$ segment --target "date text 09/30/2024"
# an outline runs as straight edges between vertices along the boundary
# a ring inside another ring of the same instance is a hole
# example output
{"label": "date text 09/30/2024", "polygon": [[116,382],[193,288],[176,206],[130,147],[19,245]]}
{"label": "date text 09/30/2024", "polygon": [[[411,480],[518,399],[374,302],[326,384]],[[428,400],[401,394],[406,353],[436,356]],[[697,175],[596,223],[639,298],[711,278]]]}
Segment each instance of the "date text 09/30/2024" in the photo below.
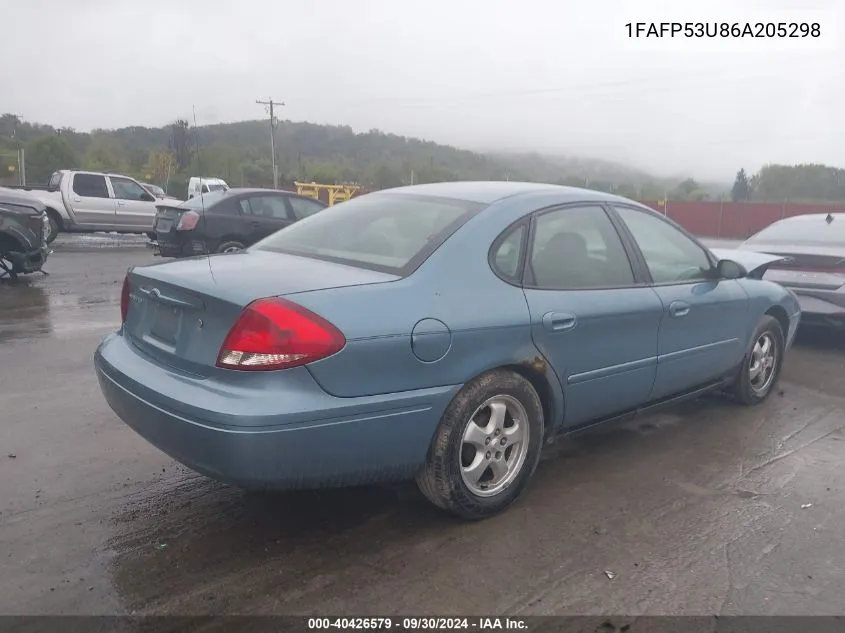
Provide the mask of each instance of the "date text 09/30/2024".
{"label": "date text 09/30/2024", "polygon": [[431,630],[525,630],[529,627],[524,619],[507,617],[408,617],[397,618],[381,617],[348,617],[346,618],[308,618],[307,627],[308,631],[367,630],[387,630],[408,631]]}
{"label": "date text 09/30/2024", "polygon": [[761,22],[754,23],[702,22],[663,22],[659,23],[649,22],[639,22],[624,24],[629,38],[660,38],[664,37],[703,38],[807,38],[817,38],[821,36],[821,25],[816,22]]}

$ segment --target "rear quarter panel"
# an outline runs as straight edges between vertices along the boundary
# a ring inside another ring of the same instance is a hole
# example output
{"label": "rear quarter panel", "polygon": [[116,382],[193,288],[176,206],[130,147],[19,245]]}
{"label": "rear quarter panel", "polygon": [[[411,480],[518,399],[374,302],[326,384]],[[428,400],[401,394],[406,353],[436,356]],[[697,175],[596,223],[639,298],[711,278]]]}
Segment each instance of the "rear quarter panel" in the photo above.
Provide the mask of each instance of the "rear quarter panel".
{"label": "rear quarter panel", "polygon": [[[478,214],[454,234],[411,276],[393,282],[288,295],[291,299],[327,318],[345,334],[348,343],[339,354],[307,366],[315,378],[327,392],[340,397],[352,397],[461,384],[490,369],[506,365],[518,365],[543,376],[553,391],[554,415],[562,414],[562,394],[556,377],[533,343],[528,309],[522,289],[508,284],[497,277],[488,264],[488,249],[497,236],[524,213],[525,206],[500,202]],[[412,347],[412,331],[416,334],[415,344],[446,351],[442,359],[425,362],[416,356]],[[437,323],[425,320],[437,320],[448,328],[449,333],[437,332]],[[414,332],[416,325],[428,326]]]}

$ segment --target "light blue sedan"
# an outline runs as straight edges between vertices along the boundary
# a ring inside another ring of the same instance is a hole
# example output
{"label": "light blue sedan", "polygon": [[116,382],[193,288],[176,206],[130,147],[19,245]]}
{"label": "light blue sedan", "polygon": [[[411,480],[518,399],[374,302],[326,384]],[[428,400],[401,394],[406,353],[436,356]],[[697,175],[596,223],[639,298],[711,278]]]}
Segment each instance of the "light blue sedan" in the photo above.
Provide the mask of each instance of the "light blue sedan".
{"label": "light blue sedan", "polygon": [[522,492],[534,472],[544,443],[574,430],[715,390],[727,390],[746,406],[762,402],[772,391],[801,318],[797,299],[788,289],[762,279],[766,266],[781,258],[747,251],[710,251],[668,219],[631,200],[582,189],[514,182],[466,182],[411,186],[362,196],[305,219],[241,252],[136,267],[128,271],[122,293],[122,327],[100,344],[94,359],[100,386],[111,408],[135,431],[176,460],[205,475],[249,489],[283,489],[353,485],[415,478],[422,492],[437,506],[468,519],[485,518],[507,507]]}

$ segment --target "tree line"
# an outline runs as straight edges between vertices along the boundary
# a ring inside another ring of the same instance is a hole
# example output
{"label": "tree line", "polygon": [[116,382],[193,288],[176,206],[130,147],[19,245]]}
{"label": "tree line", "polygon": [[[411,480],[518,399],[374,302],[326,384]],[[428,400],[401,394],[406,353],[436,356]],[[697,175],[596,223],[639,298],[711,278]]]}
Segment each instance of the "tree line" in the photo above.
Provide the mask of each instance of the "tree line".
{"label": "tree line", "polygon": [[[703,184],[693,179],[662,179],[626,166],[598,160],[553,157],[536,154],[482,154],[422,140],[372,130],[356,134],[351,128],[280,120],[276,129],[278,169],[282,186],[290,187],[297,180],[330,184],[355,183],[366,189],[380,189],[414,183],[462,180],[525,180],[586,187],[641,200],[673,199],[678,200],[845,200],[845,181],[840,170],[822,165],[768,165],[751,177],[741,169],[731,190],[728,186]],[[16,182],[16,150],[25,149],[27,183],[43,184],[56,169],[72,168],[121,173],[164,187],[176,196],[185,195],[188,177],[198,175],[223,178],[232,186],[268,187],[273,183],[268,121],[250,121],[194,127],[182,118],[160,128],[130,127],[113,130],[96,129],[90,132],[30,122],[9,113],[0,115],[0,184]]]}

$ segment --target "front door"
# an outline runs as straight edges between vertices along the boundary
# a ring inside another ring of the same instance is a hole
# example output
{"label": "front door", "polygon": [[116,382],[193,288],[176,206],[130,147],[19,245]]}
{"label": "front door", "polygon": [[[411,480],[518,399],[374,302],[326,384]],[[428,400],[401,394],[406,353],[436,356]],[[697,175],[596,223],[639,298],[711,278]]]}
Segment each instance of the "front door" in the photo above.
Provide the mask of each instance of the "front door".
{"label": "front door", "polygon": [[715,273],[715,263],[704,248],[678,228],[655,213],[633,207],[615,205],[614,209],[624,222],[639,248],[653,283],[653,289],[660,298],[663,308],[659,339],[657,375],[650,399],[658,399],[702,385],[721,376],[737,366],[743,357],[749,333],[746,329],[747,294],[736,280],[718,279]]}
{"label": "front door", "polygon": [[287,201],[287,197],[282,194],[264,193],[250,196],[241,202],[242,209],[249,211],[247,217],[250,223],[248,240],[251,244],[291,224],[293,220],[293,215]]}
{"label": "front door", "polygon": [[635,273],[621,239],[605,210],[599,205],[564,206],[541,214],[534,219],[532,242],[529,246],[524,286],[531,319],[533,341],[555,370],[565,393],[565,426],[577,426],[594,419],[629,410],[646,402],[655,380],[658,330],[663,310],[660,299]]}
{"label": "front door", "polygon": [[116,176],[109,177],[116,202],[116,209],[117,227],[123,230],[136,230],[140,232],[152,231],[157,201],[148,199],[152,196],[138,183],[128,178]]}
{"label": "front door", "polygon": [[75,222],[88,228],[113,229],[115,224],[115,202],[110,195],[105,176],[101,174],[83,173],[75,173],[70,187],[70,205],[74,216]]}

